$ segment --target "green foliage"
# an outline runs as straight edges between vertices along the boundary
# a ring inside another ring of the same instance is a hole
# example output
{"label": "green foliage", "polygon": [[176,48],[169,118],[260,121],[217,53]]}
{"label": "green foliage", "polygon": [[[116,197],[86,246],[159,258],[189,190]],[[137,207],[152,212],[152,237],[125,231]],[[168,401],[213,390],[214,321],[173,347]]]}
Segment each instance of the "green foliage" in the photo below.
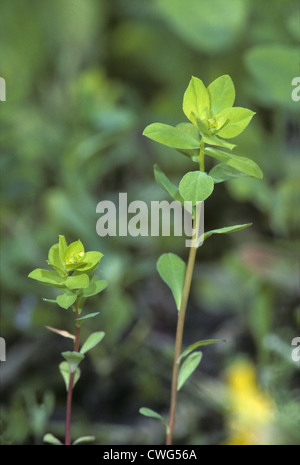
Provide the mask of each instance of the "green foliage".
{"label": "green foliage", "polygon": [[168,423],[164,417],[153,410],[145,407],[143,407],[139,409],[140,414],[144,415],[144,416],[160,420],[165,426],[166,427],[166,431],[168,431]]}
{"label": "green foliage", "polygon": [[94,347],[102,340],[105,335],[106,334],[102,331],[98,331],[100,332],[95,332],[90,335],[89,336],[81,348],[80,353],[83,354],[84,354],[90,350]]}
{"label": "green foliage", "polygon": [[89,443],[94,441],[95,439],[95,437],[93,436],[83,436],[78,438],[71,444],[76,445],[84,443]]}
{"label": "green foliage", "polygon": [[179,191],[184,200],[193,203],[193,205],[206,199],[212,194],[214,187],[214,182],[212,178],[205,173],[198,171],[186,173],[180,182],[179,187]]}
{"label": "green foliage", "polygon": [[210,339],[208,340],[204,340],[196,342],[187,347],[182,353],[179,358],[178,361],[179,363],[183,359],[198,347],[221,342],[228,342],[224,339]]}
{"label": "green foliage", "polygon": [[99,280],[94,276],[90,279],[90,274],[96,269],[99,264],[103,254],[99,252],[85,252],[83,245],[80,240],[73,242],[68,247],[65,237],[61,235],[58,243],[53,245],[49,251],[47,263],[55,269],[55,271],[51,270],[37,269],[31,272],[28,276],[45,285],[52,286],[64,291],[64,294],[57,296],[56,301],[59,306],[65,309],[69,309],[78,299],[90,297],[99,293],[107,287],[107,282],[103,280]]}
{"label": "green foliage", "polygon": [[[59,364],[59,369],[63,379],[69,396],[80,377],[81,372],[78,366],[84,358],[86,353],[96,346],[103,338],[105,334],[102,330],[90,334],[79,351],[80,326],[86,320],[97,316],[99,312],[92,313],[79,317],[86,299],[99,293],[107,287],[107,281],[100,280],[95,276],[90,277],[92,272],[96,269],[103,255],[101,252],[86,252],[80,239],[68,245],[64,236],[60,234],[58,243],[53,245],[49,250],[47,263],[56,271],[50,270],[37,269],[31,272],[28,276],[43,284],[55,287],[64,292],[63,294],[57,296],[56,301],[51,298],[51,303],[55,302],[62,308],[67,309],[72,306],[75,318],[76,336],[71,335],[68,331],[62,330],[47,326],[48,329],[64,337],[74,339],[74,351],[64,351],[61,355],[67,360]],[[66,431],[65,444],[70,445],[71,417],[71,413],[72,403],[67,400]],[[51,434],[46,434],[43,441],[52,444],[62,444],[59,440]],[[90,442],[91,436],[78,438],[74,443],[75,444],[82,442]]]}
{"label": "green foliage", "polygon": [[170,147],[173,147],[179,149],[191,149],[200,148],[200,140],[195,139],[190,135],[186,133],[175,127],[160,123],[153,123],[144,130],[143,134],[149,138],[155,141]]}
{"label": "green foliage", "polygon": [[[89,352],[88,376],[82,376],[75,396],[76,412],[73,419],[74,440],[89,431],[96,435],[96,444],[160,444],[163,432],[152,421],[142,428],[138,408],[146,403],[158,411],[165,409],[170,387],[165,381],[177,312],[172,312],[162,293],[157,292],[156,260],[165,251],[172,251],[184,258],[187,251],[181,238],[150,238],[98,237],[95,230],[97,202],[104,199],[115,201],[117,192],[128,192],[128,199],[171,199],[150,174],[155,162],[177,188],[182,175],[198,166],[198,149],[174,150],[141,138],[141,132],[148,123],[160,121],[199,137],[199,130],[182,115],[180,98],[192,75],[200,77],[206,86],[221,75],[230,75],[236,87],[236,105],[257,112],[251,123],[237,138],[203,137],[206,149],[215,147],[253,159],[264,171],[264,181],[244,176],[216,184],[205,210],[205,230],[210,231],[220,226],[251,222],[254,226],[236,234],[226,234],[204,242],[196,264],[191,306],[194,315],[185,327],[185,343],[208,337],[227,337],[231,343],[204,347],[201,368],[201,390],[189,382],[180,392],[180,408],[178,412],[177,444],[214,444],[228,437],[228,385],[223,371],[241,354],[254,362],[255,371],[280,411],[263,431],[254,421],[257,435],[253,442],[299,444],[298,391],[298,366],[290,358],[290,341],[298,334],[299,312],[297,308],[299,289],[296,259],[299,248],[299,103],[291,99],[291,79],[298,75],[299,5],[298,0],[278,0],[263,2],[239,0],[149,1],[135,0],[108,2],[102,0],[33,2],[28,9],[28,2],[3,0],[1,4],[1,77],[5,78],[7,87],[6,102],[0,102],[1,158],[1,336],[6,339],[9,358],[1,366],[1,444],[40,444],[44,431],[51,431],[57,438],[62,438],[65,387],[58,377],[56,350],[70,350],[71,339],[45,333],[44,326],[67,329],[75,334],[72,325],[68,326],[73,311],[56,311],[56,286],[39,286],[25,275],[35,268],[44,268],[45,253],[60,230],[72,242],[80,238],[87,250],[100,250],[105,255],[95,273],[98,280],[107,279],[110,284],[100,296],[76,301],[78,306],[84,306],[81,316],[101,312],[100,317],[82,319],[82,343],[92,331],[105,330],[105,344]],[[36,410],[31,402],[24,409],[24,392],[35,393],[40,400],[46,385],[55,399],[52,414],[46,418],[46,430],[40,426],[36,436],[28,416]],[[207,174],[216,164],[226,162],[206,154]]]}
{"label": "green foliage", "polygon": [[184,262],[181,258],[176,255],[172,253],[166,253],[161,256],[157,262],[157,269],[162,279],[164,280],[171,290],[175,300],[177,309],[179,311],[181,303],[185,277],[186,271],[186,266]]}
{"label": "green foliage", "polygon": [[[70,363],[68,361],[64,361],[59,364],[59,369],[65,383],[66,389],[67,392],[69,388],[70,376],[72,371]],[[75,373],[73,383],[73,389],[80,377],[81,372],[79,367],[77,365],[73,373]]]}
{"label": "green foliage", "polygon": [[177,391],[178,390],[179,391],[183,386],[188,379],[196,369],[200,363],[200,362],[202,358],[202,353],[200,352],[194,352],[186,357],[180,368],[178,379]]}
{"label": "green foliage", "polygon": [[63,443],[57,438],[52,434],[50,433],[46,433],[43,438],[44,442],[45,442],[52,445],[63,445]]}
{"label": "green foliage", "polygon": [[[195,241],[192,241],[189,257],[188,266],[175,254],[163,254],[157,262],[157,269],[161,277],[172,291],[179,312],[178,317],[174,354],[170,408],[170,418],[168,426],[166,444],[172,444],[177,402],[176,391],[180,390],[198,366],[202,358],[202,352],[193,352],[197,347],[220,341],[216,340],[201,341],[191,345],[180,355],[181,349],[186,310],[192,280],[197,248],[202,244],[204,239],[215,233],[220,234],[237,231],[246,228],[251,224],[240,225],[213,230],[198,237],[201,220],[196,213],[196,208],[213,193],[215,183],[246,176],[262,178],[262,172],[258,165],[250,159],[232,154],[223,150],[225,148],[232,150],[234,146],[223,142],[222,138],[232,138],[237,136],[245,130],[255,113],[245,108],[233,107],[235,99],[235,88],[230,75],[223,75],[216,79],[206,88],[202,80],[192,77],[184,94],[182,108],[185,115],[193,125],[182,123],[175,127],[158,123],[154,123],[147,126],[143,133],[147,137],[166,146],[174,148],[194,161],[199,163],[199,170],[187,172],[180,181],[178,190],[156,164],[154,170],[156,181],[175,199],[179,199],[180,203],[190,202],[193,207],[192,215]],[[205,171],[205,155],[209,155],[221,162],[211,170],[209,174]],[[160,414],[146,409],[146,415],[160,419]]]}

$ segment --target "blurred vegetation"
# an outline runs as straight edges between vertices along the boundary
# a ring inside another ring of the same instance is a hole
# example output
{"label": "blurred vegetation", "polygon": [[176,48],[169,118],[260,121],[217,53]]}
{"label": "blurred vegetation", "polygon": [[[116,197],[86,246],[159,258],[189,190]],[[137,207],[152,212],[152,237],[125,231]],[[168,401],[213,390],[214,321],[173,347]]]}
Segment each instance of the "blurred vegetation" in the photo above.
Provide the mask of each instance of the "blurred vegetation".
{"label": "blurred vegetation", "polygon": [[[141,136],[145,125],[158,121],[173,125],[185,120],[180,104],[191,75],[199,77],[207,84],[221,74],[230,74],[237,89],[236,105],[248,107],[257,113],[246,132],[238,137],[239,153],[255,160],[264,171],[264,180],[244,179],[217,185],[213,199],[206,202],[205,220],[206,230],[228,225],[253,222],[252,228],[227,236],[214,236],[199,250],[185,333],[187,344],[203,338],[227,338],[229,343],[206,347],[200,367],[180,395],[176,429],[176,444],[300,444],[299,411],[299,363],[291,359],[291,339],[300,335],[299,278],[300,183],[299,132],[299,103],[291,100],[291,80],[299,74],[299,2],[295,0],[260,2],[253,0],[86,0],[18,1],[1,0],[0,25],[1,49],[0,75],[6,80],[6,102],[0,102],[1,180],[1,335],[7,343],[7,362],[1,362],[1,431],[3,444],[40,444],[45,431],[64,437],[65,392],[58,368],[61,351],[70,349],[70,342],[46,330],[45,325],[70,330],[72,315],[43,301],[42,297],[52,298],[51,289],[38,285],[26,277],[31,270],[45,265],[47,251],[61,233],[71,242],[80,238],[89,250],[100,250],[104,255],[98,275],[109,282],[109,288],[89,301],[89,312],[101,311],[96,326],[107,334],[102,344],[91,352],[74,393],[73,433],[76,437],[88,431],[96,436],[98,444],[162,444],[165,430],[153,420],[139,416],[138,409],[145,405],[167,416],[169,398],[173,340],[177,316],[172,296],[156,272],[156,261],[162,252],[174,252],[187,259],[183,237],[99,237],[96,232],[96,205],[102,200],[118,201],[118,192],[128,192],[128,202],[138,199],[148,202],[167,198],[152,176],[155,162],[176,182],[191,161]],[[96,327],[85,324],[87,334]]]}

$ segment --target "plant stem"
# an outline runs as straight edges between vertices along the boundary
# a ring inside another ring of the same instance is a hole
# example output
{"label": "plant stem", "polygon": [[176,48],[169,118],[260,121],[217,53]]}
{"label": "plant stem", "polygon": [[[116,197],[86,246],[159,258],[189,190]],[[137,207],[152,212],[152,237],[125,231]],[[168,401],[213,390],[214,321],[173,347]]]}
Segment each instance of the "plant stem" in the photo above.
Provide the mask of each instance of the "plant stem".
{"label": "plant stem", "polygon": [[[71,426],[72,404],[72,398],[74,383],[75,371],[74,371],[70,373],[70,374],[67,397],[66,414],[65,439],[65,445],[70,445],[71,443]],[[74,342],[74,351],[77,352],[79,351],[80,333],[80,326],[76,326],[76,330]],[[77,307],[74,306],[75,318],[75,319],[78,318],[78,312]]]}
{"label": "plant stem", "polygon": [[181,352],[183,333],[187,304],[192,278],[197,248],[195,247],[191,247],[190,250],[184,286],[181,305],[178,317],[176,335],[174,354],[173,371],[172,378],[171,397],[170,410],[169,423],[169,427],[167,436],[166,445],[171,445],[173,440],[173,435],[175,420],[177,397],[177,390],[179,370],[180,366],[179,359]]}
{"label": "plant stem", "polygon": [[204,143],[203,139],[201,139],[201,143],[199,155],[199,171],[205,172],[204,158],[205,157],[204,150]]}
{"label": "plant stem", "polygon": [[[180,366],[179,358],[181,353],[184,325],[187,306],[192,280],[197,249],[197,245],[195,247],[191,247],[190,249],[186,273],[180,309],[178,315],[174,353],[173,369],[172,378],[170,410],[168,428],[166,441],[166,445],[172,445],[176,411],[178,378]],[[194,227],[194,238],[196,245],[197,243],[198,233],[200,222],[200,214],[198,219],[195,207],[195,214],[193,227]],[[204,172],[205,169],[204,164],[204,143],[202,139],[199,155],[199,169]]]}

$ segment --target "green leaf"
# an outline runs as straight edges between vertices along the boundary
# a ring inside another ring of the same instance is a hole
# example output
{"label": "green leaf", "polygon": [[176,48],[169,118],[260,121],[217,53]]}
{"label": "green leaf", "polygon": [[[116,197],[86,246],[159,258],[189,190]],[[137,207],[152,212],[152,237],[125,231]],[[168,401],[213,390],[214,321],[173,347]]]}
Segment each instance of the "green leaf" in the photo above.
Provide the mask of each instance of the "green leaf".
{"label": "green leaf", "polygon": [[201,140],[199,132],[195,125],[191,123],[190,123],[183,122],[176,125],[176,128],[185,133],[191,136],[196,140],[200,142]]}
{"label": "green leaf", "polygon": [[248,174],[233,167],[228,163],[219,163],[210,170],[209,174],[213,179],[214,183],[218,183],[232,179],[248,176],[250,176]]}
{"label": "green leaf", "polygon": [[181,149],[191,149],[200,148],[200,141],[195,139],[190,135],[176,128],[166,124],[158,123],[153,123],[146,127],[143,134],[149,138],[166,146]]}
{"label": "green leaf", "polygon": [[108,282],[104,280],[98,280],[93,278],[90,283],[88,287],[83,289],[81,295],[86,298],[89,297],[93,296],[99,293],[103,290],[108,286]]}
{"label": "green leaf", "polygon": [[64,266],[60,258],[59,249],[59,244],[57,243],[52,246],[49,251],[47,263],[51,266],[57,271],[58,271],[60,275],[65,276]]}
{"label": "green leaf", "polygon": [[64,235],[59,235],[59,254],[61,263],[64,264],[65,262],[65,255],[68,245],[67,247],[67,242]]}
{"label": "green leaf", "polygon": [[94,347],[104,338],[105,334],[104,332],[100,331],[99,332],[95,332],[90,335],[83,345],[80,351],[81,354],[84,354],[90,350]]}
{"label": "green leaf", "polygon": [[232,156],[226,163],[230,166],[240,171],[245,173],[250,176],[253,177],[261,179],[263,178],[263,174],[262,171],[258,165],[252,160],[246,157],[234,156]]}
{"label": "green leaf", "polygon": [[224,234],[238,231],[246,228],[252,225],[252,223],[246,223],[248,224],[244,224],[226,227],[221,228],[209,231],[204,234],[204,240],[211,236],[213,234]]}
{"label": "green leaf", "polygon": [[72,306],[75,301],[76,301],[77,297],[76,293],[71,293],[69,294],[64,294],[57,296],[56,301],[59,306],[65,309],[67,309],[71,306]]}
{"label": "green leaf", "polygon": [[263,174],[259,166],[252,160],[246,157],[235,155],[231,153],[226,152],[222,150],[211,147],[205,147],[204,152],[208,155],[219,160],[219,161],[227,163],[229,166],[250,176],[261,179],[263,178]]}
{"label": "green leaf", "polygon": [[65,282],[66,287],[72,290],[73,289],[78,289],[87,288],[89,285],[89,276],[86,274],[78,274],[80,275],[75,275],[69,276]]}
{"label": "green leaf", "polygon": [[93,436],[84,436],[77,438],[73,443],[73,445],[76,445],[82,443],[91,442],[95,441],[95,437]]}
{"label": "green leaf", "polygon": [[74,274],[77,275],[77,274],[85,272],[86,273],[90,273],[96,269],[99,264],[101,259],[103,256],[103,254],[99,252],[95,251],[89,251],[91,252],[86,252],[83,259],[83,262],[78,265],[80,266],[77,266]]}
{"label": "green leaf", "polygon": [[209,114],[210,106],[210,98],[207,90],[203,83],[200,79],[196,77],[192,77],[186,90],[184,94],[183,103],[183,111],[188,119],[197,126],[196,117],[200,119],[204,112],[205,113]]}
{"label": "green leaf", "polygon": [[207,89],[209,96],[210,96],[211,108],[212,113],[216,115],[216,114],[220,113],[224,109],[232,107],[235,99],[235,88],[232,80],[229,75],[224,75],[219,77],[210,84]]}
{"label": "green leaf", "polygon": [[187,380],[196,369],[198,366],[200,362],[202,357],[202,353],[200,352],[195,352],[191,354],[184,360],[184,361],[180,369],[178,379],[178,383],[177,390],[179,391],[183,386]]}
{"label": "green leaf", "polygon": [[83,316],[76,319],[77,322],[81,322],[81,321],[86,319],[95,317],[95,316],[99,315],[100,312],[93,312],[95,313],[91,313]]}
{"label": "green leaf", "polygon": [[232,108],[227,108],[223,110],[218,114],[218,118],[223,118],[228,121],[224,125],[218,132],[218,136],[225,138],[231,138],[235,137],[241,133],[247,126],[250,122],[252,118],[256,113],[246,108],[238,107],[234,107]]}
{"label": "green leaf", "polygon": [[60,288],[65,286],[66,279],[61,276],[57,273],[58,272],[53,270],[35,269],[27,276],[38,281],[43,284]]}
{"label": "green leaf", "polygon": [[81,241],[77,240],[69,245],[65,251],[64,264],[66,269],[70,271],[76,270],[82,263],[84,260],[85,256],[85,252],[84,247]]}
{"label": "green leaf", "polygon": [[[180,123],[176,125],[177,129],[192,136],[195,139],[200,141],[200,135],[198,129],[191,123]],[[180,153],[190,158],[192,161],[199,162],[199,148],[193,149],[177,149],[179,148],[175,149]]]}
{"label": "green leaf", "polygon": [[205,173],[198,171],[192,171],[194,172],[189,172],[184,176],[180,182],[179,187],[179,191],[181,195],[185,201],[190,201],[194,204],[198,202],[202,201],[209,197],[213,191],[214,187],[214,183],[211,177]]}
{"label": "green leaf", "polygon": [[54,445],[63,445],[63,443],[57,438],[52,434],[50,433],[48,433],[44,435],[43,440],[45,442]]}
{"label": "green leaf", "polygon": [[182,259],[176,255],[172,253],[166,253],[159,258],[157,262],[157,270],[164,282],[168,285],[171,290],[175,300],[177,309],[180,310],[181,303],[184,284],[186,272],[186,265]]}
{"label": "green leaf", "polygon": [[230,153],[224,151],[217,148],[204,146],[206,147],[204,149],[205,154],[210,156],[222,162],[227,162],[230,158]]}
{"label": "green leaf", "polygon": [[[70,376],[71,372],[71,368],[68,362],[66,361],[64,361],[59,364],[59,369],[61,374],[63,378],[65,383],[66,389],[68,392]],[[77,366],[75,370],[75,373],[73,383],[73,388],[79,379],[81,372],[79,367]]]}
{"label": "green leaf", "polygon": [[71,372],[74,372],[80,362],[84,359],[84,355],[78,352],[74,351],[65,351],[67,352],[63,352],[62,355],[67,361],[70,366]]}
{"label": "green leaf", "polygon": [[203,139],[205,143],[210,145],[227,148],[231,150],[236,147],[236,145],[228,142],[228,141],[221,139],[217,136],[203,136]]}
{"label": "green leaf", "polygon": [[183,205],[184,201],[180,194],[178,189],[175,184],[172,183],[165,174],[156,163],[154,166],[154,173],[155,179],[159,185],[163,187],[169,194],[172,198],[178,201]]}
{"label": "green leaf", "polygon": [[207,339],[209,340],[204,340],[196,342],[187,347],[184,351],[180,356],[178,360],[178,362],[179,362],[197,348],[201,346],[217,343],[222,342],[227,342],[227,340],[223,339]]}
{"label": "green leaf", "polygon": [[145,407],[143,407],[139,409],[139,413],[147,417],[157,419],[163,422],[166,428],[166,429],[168,433],[169,427],[168,423],[164,417],[153,410]]}
{"label": "green leaf", "polygon": [[56,299],[54,299],[42,298],[43,301],[50,303],[57,304],[57,303]]}

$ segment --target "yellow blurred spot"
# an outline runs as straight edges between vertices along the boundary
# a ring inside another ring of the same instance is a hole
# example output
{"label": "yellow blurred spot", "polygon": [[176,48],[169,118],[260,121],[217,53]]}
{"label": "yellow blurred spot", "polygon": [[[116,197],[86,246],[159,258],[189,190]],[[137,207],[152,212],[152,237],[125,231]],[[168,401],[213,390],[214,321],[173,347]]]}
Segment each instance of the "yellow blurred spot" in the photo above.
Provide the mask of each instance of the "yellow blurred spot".
{"label": "yellow blurred spot", "polygon": [[266,444],[268,440],[270,428],[275,414],[275,407],[271,399],[258,385],[255,367],[248,360],[243,360],[235,362],[228,372],[227,382],[228,390],[228,428],[230,432],[230,438],[223,444],[228,445],[243,445]]}

